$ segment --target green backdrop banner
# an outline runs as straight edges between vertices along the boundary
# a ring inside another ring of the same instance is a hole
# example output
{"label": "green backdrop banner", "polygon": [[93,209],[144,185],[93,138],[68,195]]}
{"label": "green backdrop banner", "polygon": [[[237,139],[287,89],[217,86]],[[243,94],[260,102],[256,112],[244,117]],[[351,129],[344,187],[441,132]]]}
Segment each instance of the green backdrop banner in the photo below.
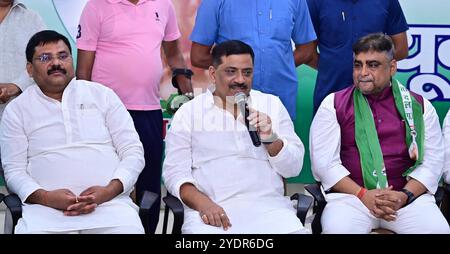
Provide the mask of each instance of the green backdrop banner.
{"label": "green backdrop banner", "polygon": [[[408,38],[410,53],[409,58],[399,62],[399,71],[396,77],[413,91],[432,101],[442,121],[450,105],[450,16],[448,12],[450,5],[450,0],[400,0],[401,4],[410,27]],[[308,67],[303,66],[298,68],[299,86],[297,97],[297,118],[295,122],[296,131],[305,145],[306,152],[303,169],[300,175],[288,180],[292,182],[310,183],[314,181],[310,170],[309,149],[309,130],[312,118],[312,98],[316,75],[316,71]],[[82,9],[87,0],[22,0],[29,8],[37,11],[43,18],[49,28],[57,31],[71,38],[72,48],[76,49],[74,38],[76,36],[78,20]],[[172,0],[176,8],[180,29],[183,35],[181,39],[183,51],[187,60],[189,60],[189,49],[190,45],[188,37],[192,28],[196,8],[201,0]],[[195,73],[194,78],[195,84],[207,84],[207,78],[202,71],[194,68]],[[169,85],[167,89],[162,87],[162,97],[166,98],[173,91]],[[76,63],[76,53],[74,57]]]}

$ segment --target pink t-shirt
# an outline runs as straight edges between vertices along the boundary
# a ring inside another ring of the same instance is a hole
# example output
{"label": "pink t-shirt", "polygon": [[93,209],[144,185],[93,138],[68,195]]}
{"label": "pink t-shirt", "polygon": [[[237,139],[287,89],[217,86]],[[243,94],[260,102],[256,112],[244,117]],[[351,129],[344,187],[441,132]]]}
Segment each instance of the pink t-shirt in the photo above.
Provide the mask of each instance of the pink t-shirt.
{"label": "pink t-shirt", "polygon": [[86,5],[81,15],[77,46],[81,50],[96,51],[92,74],[92,81],[106,85],[115,91],[129,110],[151,110],[160,109],[159,83],[163,72],[161,57],[161,41],[172,41],[178,39],[180,35],[176,19],[175,11],[171,0],[140,0],[136,6],[127,0],[90,0]]}

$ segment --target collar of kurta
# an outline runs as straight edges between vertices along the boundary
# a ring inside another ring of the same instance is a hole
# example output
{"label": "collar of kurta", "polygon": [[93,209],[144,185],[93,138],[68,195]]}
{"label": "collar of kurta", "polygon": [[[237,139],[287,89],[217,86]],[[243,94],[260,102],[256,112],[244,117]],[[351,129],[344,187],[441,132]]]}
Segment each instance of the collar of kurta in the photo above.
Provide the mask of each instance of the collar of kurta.
{"label": "collar of kurta", "polygon": [[26,8],[26,6],[22,3],[17,0],[15,0],[12,5],[11,9],[15,8],[15,7],[19,6],[23,8]]}
{"label": "collar of kurta", "polygon": [[[210,106],[210,107],[214,106],[214,99],[213,95],[214,89],[213,87],[212,90],[209,88],[208,88],[205,93],[207,95],[206,97],[206,101],[205,105]],[[247,98],[247,104],[251,106],[252,104],[252,98],[253,90],[250,90],[250,94]]]}
{"label": "collar of kurta", "polygon": [[[63,92],[63,96],[64,98],[64,94],[68,92],[76,85],[76,78],[74,77],[65,88]],[[36,90],[38,94],[38,95],[42,97],[48,101],[56,101],[55,99],[51,98],[44,94],[38,85],[36,83]]]}

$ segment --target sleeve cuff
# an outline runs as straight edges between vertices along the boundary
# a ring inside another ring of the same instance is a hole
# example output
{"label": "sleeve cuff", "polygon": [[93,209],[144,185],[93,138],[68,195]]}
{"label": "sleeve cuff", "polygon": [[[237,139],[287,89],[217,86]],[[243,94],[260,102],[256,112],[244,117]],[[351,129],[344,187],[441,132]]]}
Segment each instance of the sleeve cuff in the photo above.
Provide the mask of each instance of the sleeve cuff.
{"label": "sleeve cuff", "polygon": [[126,170],[122,170],[118,169],[116,171],[111,179],[111,180],[118,179],[123,185],[123,190],[121,194],[129,192],[133,187],[134,189],[134,183],[133,179],[130,175]]}
{"label": "sleeve cuff", "polygon": [[343,178],[349,175],[350,175],[350,173],[346,168],[341,165],[336,165],[332,167],[326,170],[325,170],[319,174],[316,172],[317,175],[325,191],[329,190],[330,189],[339,181]]}
{"label": "sleeve cuff", "polygon": [[181,198],[180,193],[180,189],[182,185],[186,183],[190,183],[193,184],[198,190],[198,187],[196,181],[192,178],[182,178],[174,185],[175,189],[173,190],[169,190],[171,194],[175,196],[184,204],[184,203]]}
{"label": "sleeve cuff", "polygon": [[175,34],[170,34],[165,36],[163,40],[166,41],[173,41],[178,39],[182,36],[181,35],[180,33],[173,33]]}
{"label": "sleeve cuff", "polygon": [[283,143],[283,146],[277,155],[273,156],[268,155],[269,161],[271,164],[276,164],[280,162],[284,161],[284,155],[286,152],[288,144],[289,144],[287,139],[283,138],[284,137],[279,137],[280,141],[281,139]]}
{"label": "sleeve cuff", "polygon": [[407,179],[413,178],[418,181],[425,186],[428,191],[433,194],[437,191],[438,185],[438,179],[434,179],[433,175],[427,175],[420,171],[423,171],[421,170],[417,170],[420,168],[416,168],[408,177]]}
{"label": "sleeve cuff", "polygon": [[42,189],[42,187],[36,183],[30,183],[25,187],[23,187],[23,190],[17,193],[16,193],[19,197],[21,199],[22,203],[26,203],[25,202],[29,196],[39,189]]}
{"label": "sleeve cuff", "polygon": [[85,42],[77,41],[77,48],[82,50],[91,51],[96,51],[97,45],[95,44],[90,44]]}

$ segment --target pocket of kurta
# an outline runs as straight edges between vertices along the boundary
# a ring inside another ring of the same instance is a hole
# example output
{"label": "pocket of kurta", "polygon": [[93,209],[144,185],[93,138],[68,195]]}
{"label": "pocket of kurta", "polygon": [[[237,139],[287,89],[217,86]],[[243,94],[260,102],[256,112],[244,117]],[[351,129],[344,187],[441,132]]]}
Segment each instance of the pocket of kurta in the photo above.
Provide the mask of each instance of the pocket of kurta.
{"label": "pocket of kurta", "polygon": [[91,108],[89,109],[82,109],[80,113],[80,122],[81,120],[80,128],[81,128],[80,132],[82,135],[82,141],[98,141],[102,142],[109,141],[110,137],[108,129],[106,125],[105,116],[96,108]]}

